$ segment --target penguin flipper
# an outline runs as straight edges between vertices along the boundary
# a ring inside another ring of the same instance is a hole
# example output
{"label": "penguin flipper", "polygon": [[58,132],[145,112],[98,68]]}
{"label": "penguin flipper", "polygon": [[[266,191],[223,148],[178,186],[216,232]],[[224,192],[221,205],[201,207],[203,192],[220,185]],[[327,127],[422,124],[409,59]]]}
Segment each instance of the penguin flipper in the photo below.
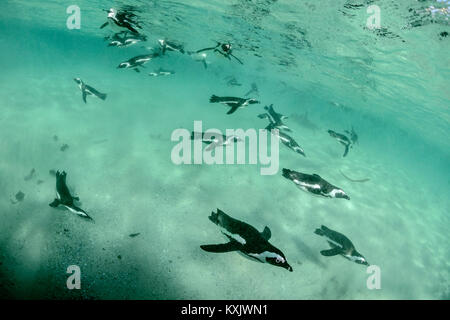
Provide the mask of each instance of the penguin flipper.
{"label": "penguin flipper", "polygon": [[223,253],[228,252],[235,251],[239,250],[241,246],[238,242],[234,241],[232,241],[224,244],[206,245],[201,245],[200,248],[204,250],[204,251],[216,253]]}
{"label": "penguin flipper", "polygon": [[212,50],[213,50],[217,48],[217,45],[216,47],[212,47],[201,49],[195,52],[198,53],[205,51]]}
{"label": "penguin flipper", "polygon": [[346,157],[348,153],[349,149],[349,145],[346,145],[345,147],[345,151],[343,155],[343,157]]}
{"label": "penguin flipper", "polygon": [[261,119],[263,119],[268,118],[268,117],[267,113],[263,113],[265,114],[259,114],[257,117]]}
{"label": "penguin flipper", "polygon": [[323,250],[319,252],[324,256],[334,256],[342,253],[342,249],[340,247],[336,247],[328,250]]}
{"label": "penguin flipper", "polygon": [[100,26],[100,29],[102,29],[108,25],[108,21],[106,22]]}
{"label": "penguin flipper", "polygon": [[87,94],[85,90],[83,90],[82,94],[82,98],[85,103],[87,103],[86,98]]}
{"label": "penguin flipper", "polygon": [[266,226],[261,234],[261,235],[265,240],[269,240],[271,237],[271,233],[270,229]]}
{"label": "penguin flipper", "polygon": [[57,199],[53,199],[55,200],[53,202],[49,204],[49,206],[54,207],[58,207],[58,206],[60,203],[61,202]]}
{"label": "penguin flipper", "polygon": [[235,56],[234,55],[230,53],[229,55],[233,57],[235,59],[241,64],[243,65],[243,62]]}
{"label": "penguin flipper", "polygon": [[226,113],[229,115],[235,112],[239,107],[239,105],[235,105],[231,107],[231,109]]}

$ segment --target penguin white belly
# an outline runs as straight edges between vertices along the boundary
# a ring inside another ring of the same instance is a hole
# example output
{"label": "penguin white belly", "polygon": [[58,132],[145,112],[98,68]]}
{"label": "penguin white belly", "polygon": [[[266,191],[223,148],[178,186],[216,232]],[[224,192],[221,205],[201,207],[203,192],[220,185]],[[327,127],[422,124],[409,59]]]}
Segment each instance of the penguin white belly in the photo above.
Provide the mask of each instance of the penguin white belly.
{"label": "penguin white belly", "polygon": [[70,211],[78,215],[85,217],[87,217],[87,216],[84,212],[78,211],[77,211],[74,209],[68,206],[64,205],[63,206],[65,207]]}
{"label": "penguin white belly", "polygon": [[246,240],[243,238],[238,234],[234,234],[223,228],[221,228],[221,232],[226,235],[230,237],[241,244],[244,245],[246,244]]}

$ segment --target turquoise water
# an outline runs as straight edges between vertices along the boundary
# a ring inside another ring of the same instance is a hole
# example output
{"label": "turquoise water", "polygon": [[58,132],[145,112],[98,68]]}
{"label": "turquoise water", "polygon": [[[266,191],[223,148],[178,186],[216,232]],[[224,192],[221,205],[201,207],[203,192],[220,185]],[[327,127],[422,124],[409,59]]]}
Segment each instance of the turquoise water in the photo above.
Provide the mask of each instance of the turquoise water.
{"label": "turquoise water", "polygon": [[[444,1],[352,1],[336,0],[312,1],[269,0],[113,1],[6,1],[0,5],[0,296],[22,299],[439,299],[450,299],[449,257],[450,131],[449,51],[450,45],[448,11],[433,12],[429,7],[442,8],[450,6]],[[264,128],[268,122],[257,117],[272,102],[276,111],[290,117],[284,121],[308,157],[303,157],[280,145],[280,171],[275,175],[261,175],[258,165],[175,165],[171,160],[171,133],[178,128],[193,129],[194,120],[202,120],[204,129]],[[212,254],[201,250],[199,245],[224,242],[218,228],[207,219],[216,207],[262,231],[267,224],[272,232],[271,243],[282,250],[295,272],[248,260],[236,253]],[[158,47],[157,39],[175,39],[191,51],[214,45],[214,41],[232,41],[235,54],[244,65],[207,51],[207,68],[187,54],[171,52],[146,64],[140,73],[115,67],[120,63]],[[348,236],[370,263],[381,267],[381,290],[368,290],[366,268],[339,257],[325,257],[319,254],[328,244],[313,231],[323,224]],[[126,48],[108,47],[104,37],[113,33],[109,28],[100,29],[109,7],[121,8],[134,5],[148,40]],[[352,200],[318,198],[300,190],[281,176],[281,167],[319,175],[348,192]],[[92,223],[69,212],[48,207],[55,195],[55,179],[48,170],[66,170],[69,188],[82,199],[82,207],[95,219]],[[260,102],[226,116],[227,107],[208,103],[211,95],[243,97],[254,82],[258,85]],[[360,140],[343,159],[343,147],[328,135],[327,129],[343,132],[353,126]],[[75,76],[108,95],[105,101],[90,96],[84,104]],[[81,290],[67,290],[67,269],[71,264],[81,267]],[[68,30],[66,7],[77,4],[81,10],[81,29]],[[366,25],[368,5],[379,5],[382,29],[369,30]],[[166,77],[150,77],[148,73],[161,67],[176,72]],[[354,179],[371,179],[365,182],[350,182],[340,172]],[[227,84],[233,76],[241,86]],[[25,195],[21,202],[15,198],[19,191]],[[306,112],[310,122],[301,121]]]}

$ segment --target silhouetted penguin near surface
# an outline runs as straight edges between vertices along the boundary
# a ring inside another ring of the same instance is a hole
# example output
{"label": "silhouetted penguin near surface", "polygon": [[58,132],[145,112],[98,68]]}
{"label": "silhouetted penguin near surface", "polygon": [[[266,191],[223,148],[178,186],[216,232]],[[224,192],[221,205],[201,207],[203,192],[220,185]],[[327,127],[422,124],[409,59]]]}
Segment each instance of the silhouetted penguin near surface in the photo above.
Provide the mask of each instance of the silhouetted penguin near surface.
{"label": "silhouetted penguin near surface", "polygon": [[231,56],[232,57],[237,60],[240,64],[244,63],[238,58],[232,54],[233,49],[231,43],[225,43],[217,42],[216,46],[212,47],[210,47],[198,50],[196,53],[200,53],[206,51],[212,50],[231,60]]}
{"label": "silhouetted penguin near surface", "polygon": [[108,25],[116,32],[123,31],[128,31],[133,33],[134,34],[139,34],[139,33],[132,25],[133,21],[131,21],[131,15],[135,16],[134,15],[124,11],[118,11],[117,9],[111,8],[108,10],[104,10],[108,12],[108,13],[106,22],[100,26],[100,30]]}
{"label": "silhouetted penguin near surface", "polygon": [[355,248],[353,244],[347,237],[340,233],[336,231],[330,229],[323,225],[322,225],[320,229],[315,229],[315,234],[325,237],[331,248],[332,249],[326,250],[322,250],[320,253],[324,256],[330,256],[341,255],[345,258],[356,263],[365,265],[369,266],[369,264],[365,258]]}
{"label": "silhouetted penguin near surface", "polygon": [[272,265],[284,268],[292,272],[292,268],[288,263],[283,253],[268,242],[271,236],[271,232],[267,225],[261,233],[256,229],[250,225],[229,216],[219,209],[217,209],[217,213],[212,212],[209,218],[212,222],[222,228],[222,232],[229,240],[229,242],[223,244],[201,245],[200,247],[206,251],[216,253],[222,253],[235,251],[239,251],[247,257],[251,258],[263,263],[268,263]]}

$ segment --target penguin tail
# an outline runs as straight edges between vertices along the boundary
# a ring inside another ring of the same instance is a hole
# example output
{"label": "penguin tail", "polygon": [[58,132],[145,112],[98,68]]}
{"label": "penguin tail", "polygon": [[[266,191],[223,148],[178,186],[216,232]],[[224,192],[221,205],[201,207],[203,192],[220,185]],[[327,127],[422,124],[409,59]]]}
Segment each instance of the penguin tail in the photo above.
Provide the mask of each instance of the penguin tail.
{"label": "penguin tail", "polygon": [[214,95],[212,95],[209,101],[211,102],[209,103],[215,103],[220,101],[220,98],[218,96]]}
{"label": "penguin tail", "polygon": [[60,202],[58,199],[54,199],[54,201],[48,205],[55,208],[55,207],[59,207],[57,206],[61,203]]}
{"label": "penguin tail", "polygon": [[209,215],[209,220],[215,224],[219,224],[219,214],[220,210],[218,209],[217,208],[217,213],[213,211],[212,210],[210,217]]}
{"label": "penguin tail", "polygon": [[98,96],[101,100],[105,100],[107,96],[107,94],[101,93],[99,93]]}
{"label": "penguin tail", "polygon": [[324,236],[324,231],[320,229],[317,229],[313,232],[316,234],[320,236]]}

